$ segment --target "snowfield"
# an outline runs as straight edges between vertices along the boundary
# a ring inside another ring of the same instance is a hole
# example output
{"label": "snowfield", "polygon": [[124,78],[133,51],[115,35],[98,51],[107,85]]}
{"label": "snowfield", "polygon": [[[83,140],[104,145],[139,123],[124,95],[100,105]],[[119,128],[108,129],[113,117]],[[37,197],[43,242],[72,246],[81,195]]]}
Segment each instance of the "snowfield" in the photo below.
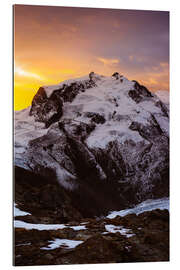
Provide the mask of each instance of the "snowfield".
{"label": "snowfield", "polygon": [[162,210],[166,209],[169,210],[169,198],[160,198],[162,199],[151,200],[147,200],[135,206],[134,208],[126,209],[118,211],[114,211],[110,213],[107,217],[107,218],[112,219],[116,217],[117,216],[125,216],[129,214],[133,214],[133,213],[137,215],[146,211],[151,211],[156,209],[160,209]]}

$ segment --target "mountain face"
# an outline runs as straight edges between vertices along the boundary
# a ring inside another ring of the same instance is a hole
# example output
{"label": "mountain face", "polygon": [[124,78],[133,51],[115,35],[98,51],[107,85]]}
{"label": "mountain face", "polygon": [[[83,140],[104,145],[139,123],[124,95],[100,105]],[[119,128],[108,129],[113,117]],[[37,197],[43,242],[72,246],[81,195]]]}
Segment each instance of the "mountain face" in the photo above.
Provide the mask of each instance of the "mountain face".
{"label": "mountain face", "polygon": [[143,200],[168,196],[169,184],[169,109],[158,97],[136,81],[131,81],[116,72],[110,77],[102,76],[91,72],[88,76],[63,82],[57,85],[40,87],[33,99],[31,107],[15,113],[15,166],[22,170],[53,182],[55,180],[71,200],[72,205],[83,216],[102,215],[110,210],[126,208]]}

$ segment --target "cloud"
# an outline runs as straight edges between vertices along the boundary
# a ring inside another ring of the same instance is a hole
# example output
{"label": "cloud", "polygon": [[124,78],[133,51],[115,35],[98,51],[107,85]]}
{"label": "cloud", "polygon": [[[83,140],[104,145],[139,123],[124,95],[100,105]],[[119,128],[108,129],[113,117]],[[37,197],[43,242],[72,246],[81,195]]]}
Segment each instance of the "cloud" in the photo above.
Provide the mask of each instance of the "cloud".
{"label": "cloud", "polygon": [[42,80],[44,79],[40,76],[38,74],[26,71],[20,67],[19,66],[15,66],[15,74],[21,77],[21,76],[24,77],[28,77],[36,79],[41,81]]}
{"label": "cloud", "polygon": [[133,62],[131,61],[133,61],[137,64],[140,63],[144,63],[148,61],[147,57],[143,55],[144,56],[140,55],[142,56],[138,55],[129,55],[128,57],[129,61]]}
{"label": "cloud", "polygon": [[161,62],[159,65],[153,66],[151,70],[149,70],[146,74],[146,79],[144,79],[144,80],[147,85],[148,86],[154,90],[156,89],[157,90],[161,89],[164,90],[168,90],[169,88],[169,63],[165,62]]}
{"label": "cloud", "polygon": [[100,57],[96,59],[105,65],[112,66],[110,65],[115,65],[120,63],[120,60],[118,59],[111,59],[103,58]]}
{"label": "cloud", "polygon": [[168,68],[169,70],[169,63],[167,62],[161,62],[160,65],[162,68]]}

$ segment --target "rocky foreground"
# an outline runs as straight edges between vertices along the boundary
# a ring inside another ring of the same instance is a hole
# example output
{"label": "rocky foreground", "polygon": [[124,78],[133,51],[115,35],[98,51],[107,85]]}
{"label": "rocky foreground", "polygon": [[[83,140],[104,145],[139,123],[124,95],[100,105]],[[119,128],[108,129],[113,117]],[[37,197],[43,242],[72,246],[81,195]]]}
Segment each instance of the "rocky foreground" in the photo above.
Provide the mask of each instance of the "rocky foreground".
{"label": "rocky foreground", "polygon": [[65,228],[53,230],[42,229],[42,230],[18,228],[15,229],[15,265],[34,265],[67,264],[105,263],[141,262],[165,261],[169,261],[169,214],[168,210],[155,210],[150,212],[145,212],[138,215],[132,214],[122,217],[117,217],[112,219],[104,218],[99,220],[95,219],[82,219],[80,223],[75,221],[67,224]]}

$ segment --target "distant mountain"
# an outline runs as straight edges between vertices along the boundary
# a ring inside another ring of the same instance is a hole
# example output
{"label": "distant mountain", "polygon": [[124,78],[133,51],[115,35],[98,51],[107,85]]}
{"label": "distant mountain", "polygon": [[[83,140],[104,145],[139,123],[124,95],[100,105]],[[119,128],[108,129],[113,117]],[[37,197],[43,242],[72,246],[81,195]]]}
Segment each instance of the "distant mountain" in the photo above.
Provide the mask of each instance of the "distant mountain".
{"label": "distant mountain", "polygon": [[92,72],[87,76],[63,82],[57,85],[40,87],[33,99],[31,107],[15,113],[15,166],[19,173],[14,175],[23,179],[24,174],[32,173],[38,183],[38,177],[48,179],[48,184],[51,180],[57,182],[67,198],[82,216],[101,215],[109,211],[129,207],[146,199],[158,198],[168,196],[169,188],[169,110],[163,102],[163,98],[150,92],[146,87],[141,85],[136,81],[131,81],[116,72],[110,78]]}

